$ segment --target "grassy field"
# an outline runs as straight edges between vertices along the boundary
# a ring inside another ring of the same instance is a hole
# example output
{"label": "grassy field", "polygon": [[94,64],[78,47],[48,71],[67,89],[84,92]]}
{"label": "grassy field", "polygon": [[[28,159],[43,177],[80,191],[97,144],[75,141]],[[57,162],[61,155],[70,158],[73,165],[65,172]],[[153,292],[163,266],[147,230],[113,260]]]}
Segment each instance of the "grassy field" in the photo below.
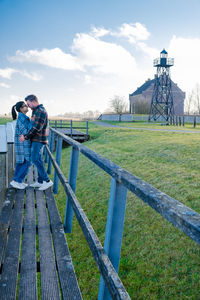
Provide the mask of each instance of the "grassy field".
{"label": "grassy field", "polygon": [[[129,191],[128,196],[119,274],[132,299],[199,299],[200,284],[199,280],[200,264],[200,250],[199,246],[131,193]],[[165,132],[136,131],[127,129],[103,128],[90,124],[90,130],[91,140],[83,144],[121,166],[154,186],[200,213],[200,134]],[[82,206],[103,245],[111,178],[86,158],[80,155],[77,187],[76,194]],[[78,279],[84,299],[97,299],[99,280],[100,276],[78,223],[74,217],[72,234],[66,234]],[[56,198],[61,216],[64,218],[66,196],[61,185]],[[62,150],[62,159],[61,168],[67,178],[70,155],[70,147]]]}
{"label": "grassy field", "polygon": [[8,122],[12,122],[13,121],[12,118],[0,118],[0,124],[2,124],[2,125],[7,123]]}
{"label": "grassy field", "polygon": [[145,128],[149,128],[167,130],[171,129],[174,130],[185,130],[200,131],[200,124],[198,123],[197,122],[195,129],[192,123],[185,123],[185,125],[184,126],[180,126],[170,125],[167,126],[162,123],[157,122],[155,123],[143,121],[123,122],[125,121],[120,122],[114,121],[101,121],[103,122],[122,127],[128,127]]}

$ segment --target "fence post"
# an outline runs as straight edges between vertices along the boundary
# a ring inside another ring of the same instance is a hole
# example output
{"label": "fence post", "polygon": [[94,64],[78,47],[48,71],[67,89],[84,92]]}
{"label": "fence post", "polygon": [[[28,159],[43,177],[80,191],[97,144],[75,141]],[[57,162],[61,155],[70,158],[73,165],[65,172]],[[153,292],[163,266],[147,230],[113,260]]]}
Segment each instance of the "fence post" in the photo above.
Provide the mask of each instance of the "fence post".
{"label": "fence post", "polygon": [[7,144],[8,158],[8,182],[10,182],[13,176],[14,167],[15,163],[14,158],[14,130],[12,122],[8,122],[6,125]]}
{"label": "fence post", "polygon": [[196,116],[194,116],[193,126],[195,129],[196,125]]}
{"label": "fence post", "polygon": [[[58,165],[59,167],[60,165],[61,160],[62,148],[62,138],[58,135],[57,135],[56,152],[56,161]],[[57,194],[58,192],[59,178],[57,174],[56,170],[54,170],[54,179],[53,190],[54,194]]]}
{"label": "fence post", "polygon": [[[126,204],[127,192],[127,188],[113,178],[112,177],[111,184],[109,204],[107,220],[105,238],[104,244],[104,248],[116,271],[118,272],[119,268],[120,256],[121,248],[123,233],[123,229],[125,216]],[[102,277],[101,277],[100,281],[99,292],[98,300],[106,300],[111,299],[111,297]]]}
{"label": "fence post", "polygon": [[[54,132],[51,131],[50,138],[50,152],[53,153],[54,147]],[[50,174],[51,174],[51,169],[52,165],[51,160],[49,155],[48,164],[47,173]]]}
{"label": "fence post", "polygon": [[70,135],[72,139],[72,121],[71,119],[70,126]]}
{"label": "fence post", "polygon": [[185,117],[183,116],[182,123],[183,127],[185,124]]}
{"label": "fence post", "polygon": [[181,126],[181,117],[179,115],[179,126]]}
{"label": "fence post", "polygon": [[0,211],[1,211],[5,195],[6,189],[8,186],[8,158],[7,147],[6,126],[4,125],[0,125],[0,167],[1,165],[0,170]]}
{"label": "fence post", "polygon": [[86,123],[86,133],[88,136],[88,120]]}
{"label": "fence post", "polygon": [[[69,176],[68,180],[71,187],[74,193],[75,193],[76,189],[76,185],[78,170],[79,152],[79,150],[72,146],[71,151],[70,167],[69,172]],[[72,208],[69,200],[67,196],[66,201],[65,217],[64,222],[64,229],[66,233],[70,233],[72,230],[73,213],[73,209]]]}

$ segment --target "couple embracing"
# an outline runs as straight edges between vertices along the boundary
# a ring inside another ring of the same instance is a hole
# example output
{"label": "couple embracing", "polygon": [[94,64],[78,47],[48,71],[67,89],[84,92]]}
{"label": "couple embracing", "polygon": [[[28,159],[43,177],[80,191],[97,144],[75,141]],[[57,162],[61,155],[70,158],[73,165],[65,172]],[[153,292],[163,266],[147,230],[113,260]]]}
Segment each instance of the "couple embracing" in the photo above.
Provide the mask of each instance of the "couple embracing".
{"label": "couple embracing", "polygon": [[[16,166],[13,180],[10,183],[11,186],[17,189],[25,189],[26,186],[28,186],[24,181],[26,175],[27,175],[30,165],[33,164],[36,166],[38,173],[38,181],[30,185],[30,187],[37,187],[41,190],[45,190],[54,184],[49,178],[45,169],[42,155],[43,153],[43,146],[47,144],[48,126],[48,116],[46,111],[43,105],[39,103],[37,97],[34,95],[30,95],[25,98],[25,102],[21,101],[17,102],[12,108],[12,114],[13,120],[17,119],[15,130],[15,150]],[[32,114],[31,121],[27,115],[28,110],[28,106],[32,110]]]}

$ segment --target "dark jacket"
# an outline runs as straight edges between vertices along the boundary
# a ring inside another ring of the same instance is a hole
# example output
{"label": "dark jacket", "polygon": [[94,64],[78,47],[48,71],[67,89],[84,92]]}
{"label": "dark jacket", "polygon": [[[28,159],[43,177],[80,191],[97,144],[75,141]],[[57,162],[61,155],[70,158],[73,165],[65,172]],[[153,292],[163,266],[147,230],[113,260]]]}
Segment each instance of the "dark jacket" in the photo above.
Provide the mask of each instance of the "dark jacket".
{"label": "dark jacket", "polygon": [[25,135],[25,139],[29,139],[33,142],[39,142],[45,144],[49,143],[48,142],[47,137],[48,117],[48,116],[46,111],[42,104],[39,104],[32,112],[32,116],[31,118],[33,122],[32,127],[32,129]]}

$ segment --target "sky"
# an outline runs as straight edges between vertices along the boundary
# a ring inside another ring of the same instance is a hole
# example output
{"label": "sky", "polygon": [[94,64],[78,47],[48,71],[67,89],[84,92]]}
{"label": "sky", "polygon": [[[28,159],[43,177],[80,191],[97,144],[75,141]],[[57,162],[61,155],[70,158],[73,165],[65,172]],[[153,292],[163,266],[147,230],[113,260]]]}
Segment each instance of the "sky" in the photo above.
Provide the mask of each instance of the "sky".
{"label": "sky", "polygon": [[171,78],[188,95],[200,81],[200,0],[185,1],[177,0],[170,1],[144,0],[56,0],[0,0],[0,114],[8,114],[15,103],[24,99],[28,94],[35,94],[47,110],[50,116],[72,112],[98,111],[102,113],[108,109],[110,100],[116,95],[122,97],[128,102],[129,95],[133,92],[149,78],[153,80],[156,70],[153,66],[153,59],[158,58],[164,47],[167,51],[169,57],[174,58],[174,65],[171,69]]}

